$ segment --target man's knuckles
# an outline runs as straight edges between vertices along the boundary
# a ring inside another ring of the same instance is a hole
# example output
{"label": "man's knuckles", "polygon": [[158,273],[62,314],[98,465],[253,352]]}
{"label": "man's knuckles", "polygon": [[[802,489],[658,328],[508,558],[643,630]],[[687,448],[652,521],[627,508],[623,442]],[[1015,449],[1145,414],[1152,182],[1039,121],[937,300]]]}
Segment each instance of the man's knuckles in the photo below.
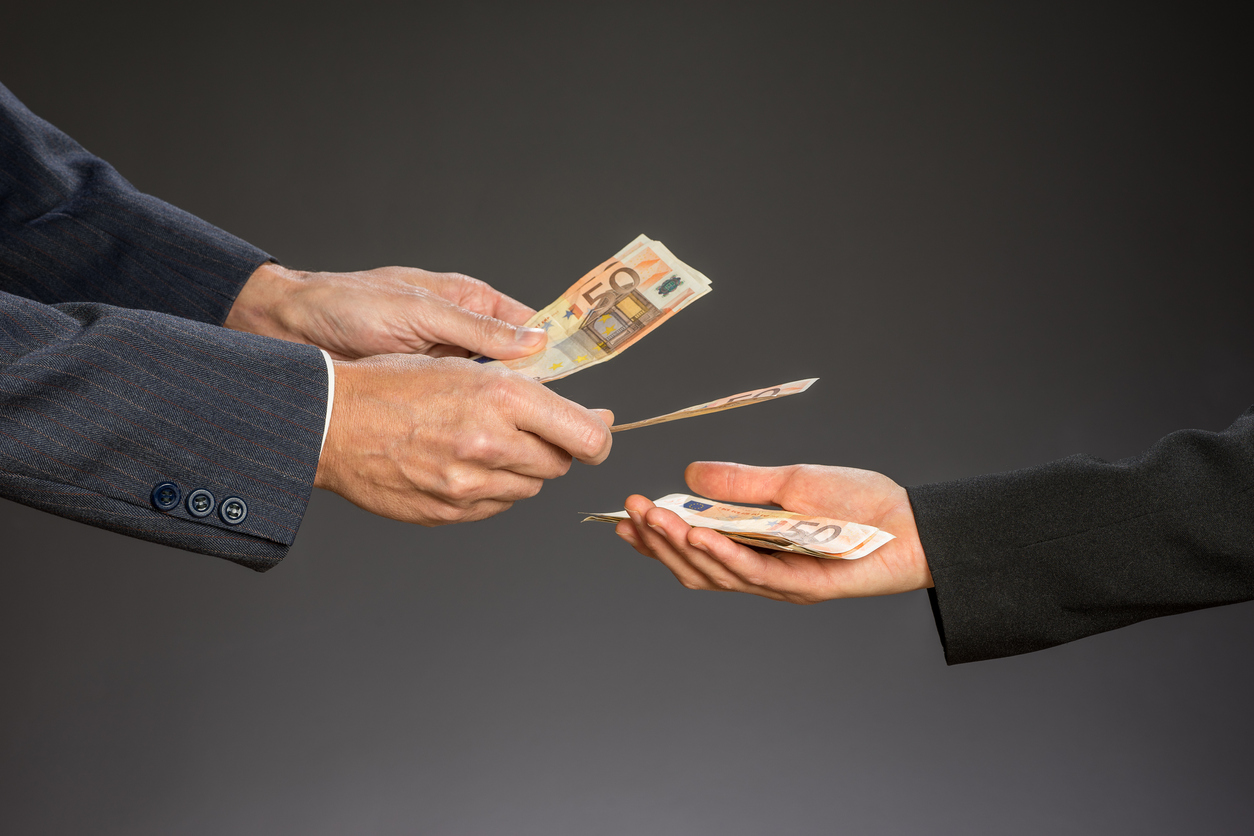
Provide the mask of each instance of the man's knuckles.
{"label": "man's knuckles", "polygon": [[543,480],[539,479],[532,479],[523,483],[517,492],[516,499],[528,499],[538,495],[543,487]]}
{"label": "man's knuckles", "polygon": [[532,407],[540,392],[530,385],[533,381],[511,372],[492,368],[481,367],[488,372],[481,384],[484,398],[504,417],[512,420],[524,410]]}
{"label": "man's knuckles", "polygon": [[553,460],[549,466],[549,473],[544,476],[545,479],[559,479],[571,472],[571,463],[575,460],[565,454],[557,456],[553,456]]}
{"label": "man's knuckles", "polygon": [[430,273],[434,284],[438,284],[448,297],[458,301],[463,301],[471,297],[486,295],[492,292],[492,288],[485,282],[457,272],[445,272],[443,273]]}
{"label": "man's knuckles", "polygon": [[458,507],[464,507],[486,496],[488,492],[485,489],[487,480],[480,469],[456,465],[452,465],[444,469],[438,484],[437,493],[445,503]]}
{"label": "man's knuckles", "polygon": [[453,453],[456,460],[466,462],[491,463],[498,461],[504,452],[506,444],[498,433],[485,429],[478,429],[459,436],[454,444]]}
{"label": "man's knuckles", "polygon": [[571,431],[572,447],[567,448],[570,453],[581,460],[593,464],[598,464],[607,458],[612,445],[612,435],[608,427],[594,414],[589,413],[585,416],[578,416],[584,420],[578,421]]}
{"label": "man's knuckles", "polygon": [[440,501],[435,501],[428,506],[424,514],[428,525],[439,525],[454,524],[467,521],[471,508]]}

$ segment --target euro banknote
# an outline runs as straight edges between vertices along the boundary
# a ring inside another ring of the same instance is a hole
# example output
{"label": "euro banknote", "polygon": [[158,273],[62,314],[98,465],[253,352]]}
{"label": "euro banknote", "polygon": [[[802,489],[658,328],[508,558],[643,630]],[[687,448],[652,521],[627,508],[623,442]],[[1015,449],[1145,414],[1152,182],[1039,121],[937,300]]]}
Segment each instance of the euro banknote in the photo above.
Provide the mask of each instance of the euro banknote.
{"label": "euro banknote", "polygon": [[616,432],[664,423],[737,408],[764,402],[805,392],[818,378],[811,378],[753,390],[722,398],[645,420],[613,425],[610,432]]}
{"label": "euro banknote", "polygon": [[[671,494],[656,501],[655,505],[673,512],[690,526],[715,530],[735,541],[756,548],[805,554],[823,558],[857,559],[866,556],[893,539],[894,535],[872,526],[822,517],[788,512],[782,510],[732,505],[683,494]],[[584,520],[615,523],[629,518],[626,511],[587,515]]]}
{"label": "euro banknote", "polygon": [[542,382],[556,380],[611,359],[647,335],[685,307],[711,291],[711,283],[704,275],[679,260],[661,243],[641,234],[612,258],[595,268],[564,292],[557,300],[533,316],[525,325],[546,330],[548,338],[545,350],[524,358],[502,361],[479,357],[474,359],[485,364],[499,364]]}

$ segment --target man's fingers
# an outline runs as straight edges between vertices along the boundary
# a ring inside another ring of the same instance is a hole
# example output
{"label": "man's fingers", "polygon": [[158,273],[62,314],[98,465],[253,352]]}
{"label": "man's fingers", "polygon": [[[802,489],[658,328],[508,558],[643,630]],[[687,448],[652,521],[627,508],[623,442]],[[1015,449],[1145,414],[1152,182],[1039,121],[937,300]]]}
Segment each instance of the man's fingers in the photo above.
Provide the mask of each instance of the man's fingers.
{"label": "man's fingers", "polygon": [[758,467],[734,463],[718,462],[692,462],[685,471],[685,480],[693,491],[702,496],[725,502],[759,504],[780,504],[777,498],[795,470],[795,466],[781,467]]}
{"label": "man's fingers", "polygon": [[463,508],[450,504],[442,504],[419,522],[429,525],[438,525],[455,524],[478,521],[489,518],[510,509],[514,501],[490,500],[486,499],[475,503],[467,508]]}
{"label": "man's fingers", "polygon": [[425,329],[435,342],[456,346],[496,359],[514,359],[530,355],[543,348],[547,338],[543,329],[527,328],[504,321],[490,315],[469,310],[449,301],[441,299],[423,312]]}
{"label": "man's fingers", "polygon": [[566,451],[530,432],[515,432],[498,446],[494,444],[481,451],[471,449],[465,450],[465,457],[475,459],[493,470],[510,471],[521,476],[542,479],[554,479],[565,475],[569,470],[572,456]]}
{"label": "man's fingers", "polygon": [[539,493],[544,483],[544,477],[526,476],[507,471],[494,471],[486,484],[478,491],[480,495],[471,497],[475,503],[488,502],[498,502],[511,503],[532,497]]}
{"label": "man's fingers", "polygon": [[614,416],[607,410],[591,411],[557,395],[542,385],[533,381],[520,382],[514,389],[513,402],[508,405],[517,428],[534,434],[569,453],[575,458],[587,464],[599,464],[608,456],[613,440],[608,427]]}
{"label": "man's fingers", "polygon": [[433,289],[442,296],[460,306],[474,312],[487,315],[514,325],[522,325],[537,311],[497,290],[485,282],[457,273],[431,274],[436,277]]}
{"label": "man's fingers", "polygon": [[[510,452],[508,460],[504,459],[493,462],[499,466],[506,467],[516,473],[546,479],[554,479],[566,474],[569,470],[572,454],[565,449],[532,432],[520,433],[519,446]],[[605,426],[612,426],[615,417],[610,410],[595,409],[587,411],[600,419]],[[530,444],[523,440],[529,439]]]}
{"label": "man's fingers", "polygon": [[482,301],[476,301],[484,307],[481,311],[478,307],[471,308],[514,325],[521,325],[528,321],[536,312],[534,309],[484,284],[480,283],[486,290],[485,298],[481,297]]}

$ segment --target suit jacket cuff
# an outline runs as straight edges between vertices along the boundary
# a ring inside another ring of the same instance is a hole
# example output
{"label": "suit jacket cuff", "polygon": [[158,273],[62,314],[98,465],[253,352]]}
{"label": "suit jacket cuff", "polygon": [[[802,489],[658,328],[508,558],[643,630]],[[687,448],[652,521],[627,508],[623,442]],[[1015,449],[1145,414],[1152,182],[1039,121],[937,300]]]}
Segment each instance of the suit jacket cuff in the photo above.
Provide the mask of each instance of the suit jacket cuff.
{"label": "suit jacket cuff", "polygon": [[[295,537],[310,497],[327,415],[327,370],[322,355],[313,347],[224,329],[156,313],[89,304],[48,306],[0,293],[0,340],[0,496],[99,527],[189,550],[222,557],[261,571],[283,559]],[[208,496],[199,507],[192,501],[200,491]]]}
{"label": "suit jacket cuff", "polygon": [[329,353],[323,349],[319,349],[323,358],[326,367],[327,381],[326,406],[322,436],[319,448],[319,457],[325,447],[334,405],[335,385],[335,371],[334,362]]}

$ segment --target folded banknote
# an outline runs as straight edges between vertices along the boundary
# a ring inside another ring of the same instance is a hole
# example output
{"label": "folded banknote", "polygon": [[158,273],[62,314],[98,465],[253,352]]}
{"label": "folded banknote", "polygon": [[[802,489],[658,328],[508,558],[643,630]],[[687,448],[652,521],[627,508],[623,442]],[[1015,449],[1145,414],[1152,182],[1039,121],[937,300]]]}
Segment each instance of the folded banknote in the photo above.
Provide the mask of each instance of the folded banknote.
{"label": "folded banknote", "polygon": [[[756,548],[805,554],[823,558],[857,559],[867,555],[895,537],[873,526],[822,517],[771,509],[726,504],[684,494],[671,494],[656,501],[655,505],[673,512],[690,526],[715,530],[735,541]],[[587,515],[584,520],[616,523],[630,518],[626,511]]]}
{"label": "folded banknote", "polygon": [[703,274],[682,262],[661,243],[641,234],[612,258],[592,270],[526,323],[528,327],[543,328],[549,337],[544,351],[515,360],[492,360],[477,356],[477,362],[502,365],[541,382],[556,380],[611,359],[635,343],[697,299],[711,292],[711,283]]}
{"label": "folded banknote", "polygon": [[818,378],[811,378],[748,391],[640,421],[618,424],[611,427],[611,432],[616,432],[664,423],[742,407],[805,392]]}

